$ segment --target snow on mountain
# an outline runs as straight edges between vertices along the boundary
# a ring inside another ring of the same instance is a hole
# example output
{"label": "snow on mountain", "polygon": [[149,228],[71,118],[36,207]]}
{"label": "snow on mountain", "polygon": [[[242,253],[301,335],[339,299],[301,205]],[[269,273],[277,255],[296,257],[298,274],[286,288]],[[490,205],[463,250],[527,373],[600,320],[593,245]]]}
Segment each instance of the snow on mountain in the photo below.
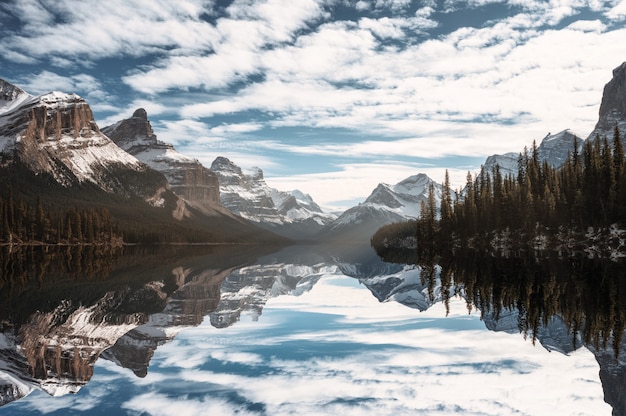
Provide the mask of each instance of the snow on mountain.
{"label": "snow on mountain", "polygon": [[288,192],[279,191],[268,186],[264,179],[263,172],[260,168],[254,168],[246,172],[227,158],[217,157],[211,166],[211,170],[219,177],[220,191],[220,198],[223,205],[234,213],[260,226],[287,237],[295,239],[307,239],[336,217],[331,214],[324,213],[309,195],[297,190]]}
{"label": "snow on mountain", "polygon": [[120,172],[145,173],[149,168],[120,148],[100,131],[94,120],[90,106],[78,95],[53,92],[39,96],[28,95],[20,89],[2,81],[0,85],[0,152],[2,156],[0,166],[7,166],[14,162],[19,161],[37,174],[48,173],[58,182],[64,186],[69,187],[79,183],[90,182],[107,192],[118,192],[124,194],[138,194],[147,199],[152,199],[158,191],[151,185],[139,190],[137,186],[118,181]]}
{"label": "snow on mountain", "polygon": [[[573,152],[574,146],[574,141],[576,140],[579,153],[581,151],[584,140],[581,135],[567,129],[555,134],[548,133],[537,147],[537,153],[541,162],[546,161],[553,167],[558,167],[563,166],[569,154]],[[482,167],[489,173],[498,165],[502,176],[512,175],[516,176],[518,172],[518,160],[521,152],[511,152],[501,155],[493,155],[488,157]],[[532,149],[527,149],[529,153]]]}
{"label": "snow on mountain", "polygon": [[[163,174],[167,179],[171,189],[175,194],[182,198],[191,206],[207,215],[219,214],[233,217],[230,212],[221,205],[220,200],[218,178],[213,172],[202,165],[198,160],[179,153],[171,144],[158,140],[152,129],[146,110],[141,108],[135,111],[131,118],[119,121],[112,125],[102,128],[102,132],[110,138],[120,147],[153,169]],[[183,215],[190,215],[186,211]]]}
{"label": "snow on mountain", "polygon": [[428,200],[428,190],[431,183],[434,187],[436,204],[440,204],[442,192],[442,186],[434,181],[424,174],[420,173],[407,178],[394,185],[380,183],[363,203],[349,209],[322,230],[320,236],[324,239],[335,239],[355,241],[368,241],[378,228],[384,225],[417,218],[421,210],[421,203]]}
{"label": "snow on mountain", "polygon": [[0,80],[0,114],[7,113],[20,106],[23,102],[27,100],[32,99],[32,96],[24,91],[18,87],[11,84],[1,79]]}

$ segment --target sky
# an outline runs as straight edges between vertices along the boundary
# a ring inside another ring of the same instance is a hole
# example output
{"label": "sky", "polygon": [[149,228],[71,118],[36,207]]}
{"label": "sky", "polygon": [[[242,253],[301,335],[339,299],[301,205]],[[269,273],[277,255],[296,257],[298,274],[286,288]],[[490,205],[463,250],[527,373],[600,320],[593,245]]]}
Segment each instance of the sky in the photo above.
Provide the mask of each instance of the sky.
{"label": "sky", "polygon": [[282,190],[299,189],[310,194],[326,210],[342,210],[363,201],[379,182],[394,184],[413,174],[425,173],[440,183],[447,168],[455,188],[463,185],[467,171],[476,172],[488,155],[519,151],[549,134],[569,128],[585,139],[595,126],[604,85],[611,79],[611,71],[626,59],[626,1],[578,0],[358,0],[107,0],[3,0],[0,5],[0,77],[35,95],[55,90],[79,94],[88,101],[100,128],[131,116],[136,108],[145,108],[157,137],[174,145],[179,152],[196,158],[208,167],[217,156],[225,156],[243,168],[261,167],[269,186]]}

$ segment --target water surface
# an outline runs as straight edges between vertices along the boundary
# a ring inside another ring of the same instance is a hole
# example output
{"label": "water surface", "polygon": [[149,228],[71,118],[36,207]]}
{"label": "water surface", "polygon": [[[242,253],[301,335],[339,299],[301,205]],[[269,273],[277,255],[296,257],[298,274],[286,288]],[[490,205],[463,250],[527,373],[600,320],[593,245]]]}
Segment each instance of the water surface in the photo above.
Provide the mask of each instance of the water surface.
{"label": "water surface", "polygon": [[[0,342],[2,356],[0,384],[13,385],[26,396],[1,406],[0,414],[142,414],[165,415],[226,414],[276,415],[287,414],[341,414],[500,415],[504,414],[611,415],[611,406],[605,403],[598,359],[605,359],[617,368],[621,368],[611,349],[606,354],[584,344],[583,331],[571,332],[569,319],[556,314],[524,328],[520,323],[533,314],[512,306],[525,303],[503,302],[485,312],[484,293],[474,287],[468,295],[468,282],[451,283],[445,267],[435,264],[407,265],[382,262],[369,247],[334,247],[292,246],[276,252],[258,252],[252,248],[172,249],[164,252],[114,253],[101,262],[105,270],[96,267],[90,253],[56,255],[52,259],[32,256],[20,266],[12,263],[1,288],[4,333]],[[489,293],[521,293],[513,284]],[[468,305],[467,298],[484,305],[482,310]]]}

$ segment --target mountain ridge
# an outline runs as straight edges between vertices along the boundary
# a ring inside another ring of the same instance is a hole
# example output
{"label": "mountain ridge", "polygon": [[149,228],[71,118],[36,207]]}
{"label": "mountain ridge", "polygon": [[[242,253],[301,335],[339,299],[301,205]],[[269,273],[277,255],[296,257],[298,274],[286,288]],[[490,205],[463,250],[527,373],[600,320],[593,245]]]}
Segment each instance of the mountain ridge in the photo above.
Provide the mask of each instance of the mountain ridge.
{"label": "mountain ridge", "polygon": [[210,168],[219,178],[221,203],[232,212],[268,230],[295,240],[305,240],[313,237],[325,225],[334,219],[334,215],[325,213],[313,200],[309,195],[298,190],[292,191],[280,191],[268,186],[264,178],[263,171],[257,167],[253,168],[246,172],[226,157],[217,157],[212,163]]}
{"label": "mountain ridge", "polygon": [[[43,208],[59,226],[41,231],[47,236],[45,241],[83,243],[80,220],[85,221],[86,216],[79,213],[92,209],[108,210],[118,225],[125,242],[203,242],[208,243],[231,242],[286,242],[284,238],[264,231],[244,220],[233,215],[214,200],[218,198],[216,177],[194,160],[196,170],[177,167],[183,181],[170,186],[167,177],[124,150],[99,129],[90,106],[83,98],[75,94],[56,92],[33,96],[5,81],[0,84],[0,184],[0,211],[13,212],[15,205],[25,203],[34,208],[42,202]],[[33,238],[21,222],[11,215],[11,229],[0,234],[0,243],[23,244],[27,238]],[[76,212],[77,218],[74,223],[73,233],[79,240],[70,240],[61,236],[63,221],[62,217]],[[214,185],[203,187],[202,180],[208,178]],[[186,162],[192,159],[180,156]],[[183,197],[172,191],[177,190]]]}

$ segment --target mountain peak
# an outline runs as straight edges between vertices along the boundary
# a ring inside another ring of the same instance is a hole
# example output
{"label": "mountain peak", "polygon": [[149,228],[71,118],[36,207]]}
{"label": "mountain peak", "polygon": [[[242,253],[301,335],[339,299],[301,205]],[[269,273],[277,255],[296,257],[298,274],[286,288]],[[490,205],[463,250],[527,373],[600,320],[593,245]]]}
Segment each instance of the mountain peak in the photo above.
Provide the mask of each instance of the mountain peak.
{"label": "mountain peak", "polygon": [[217,177],[214,173],[204,167],[197,159],[186,156],[176,151],[173,145],[158,140],[152,129],[147,113],[143,107],[135,110],[131,118],[119,121],[113,125],[104,127],[101,131],[108,136],[120,147],[153,169],[165,175],[173,192],[198,208],[204,210],[216,210],[225,211],[219,203],[219,185]]}
{"label": "mountain peak", "polygon": [[0,100],[9,101],[15,100],[19,95],[26,94],[24,90],[0,78]]}
{"label": "mountain peak", "polygon": [[115,142],[119,146],[130,153],[137,153],[136,147],[143,147],[153,145],[157,143],[157,137],[154,133],[150,124],[146,110],[142,108],[138,108],[133,114],[131,118],[120,121],[110,126],[104,127],[100,130]]}
{"label": "mountain peak", "polygon": [[138,118],[145,121],[148,121],[147,111],[143,108],[139,108],[133,113],[132,118]]}
{"label": "mountain peak", "polygon": [[210,169],[215,172],[220,176],[243,176],[242,169],[229,159],[225,157],[219,156],[212,162]]}

